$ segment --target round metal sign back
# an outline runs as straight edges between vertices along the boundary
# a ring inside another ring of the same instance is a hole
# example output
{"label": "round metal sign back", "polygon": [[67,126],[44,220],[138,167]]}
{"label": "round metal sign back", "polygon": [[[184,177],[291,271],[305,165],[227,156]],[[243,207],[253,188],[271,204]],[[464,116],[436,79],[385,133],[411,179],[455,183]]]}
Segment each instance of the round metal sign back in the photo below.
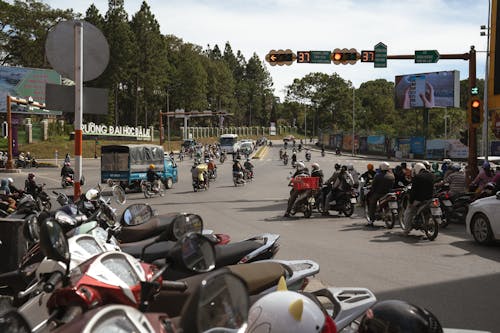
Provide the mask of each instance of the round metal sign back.
{"label": "round metal sign back", "polygon": [[[46,56],[49,62],[55,70],[65,77],[74,80],[74,45],[75,41],[74,34],[74,27],[77,21],[70,20],[60,22],[49,31],[45,45]],[[83,29],[83,81],[89,81],[94,79],[101,75],[106,68],[109,61],[109,46],[106,39],[101,31],[92,24],[85,21],[78,21],[82,23]]]}

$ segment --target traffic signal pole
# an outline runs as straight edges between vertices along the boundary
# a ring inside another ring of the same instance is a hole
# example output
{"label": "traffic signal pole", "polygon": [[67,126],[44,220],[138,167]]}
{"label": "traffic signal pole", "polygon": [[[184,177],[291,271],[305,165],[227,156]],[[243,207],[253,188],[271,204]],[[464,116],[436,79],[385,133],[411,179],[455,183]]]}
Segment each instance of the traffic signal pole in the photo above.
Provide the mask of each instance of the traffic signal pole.
{"label": "traffic signal pole", "polygon": [[[468,126],[469,130],[468,147],[469,147],[468,154],[468,167],[466,171],[466,181],[468,187],[470,183],[475,177],[478,173],[477,162],[477,144],[476,127],[472,125],[472,121],[469,121]],[[469,77],[468,81],[469,87],[468,91],[470,92],[472,88],[476,86],[476,51],[472,45],[469,54]],[[471,97],[469,94],[469,101],[467,107],[467,112],[470,113],[472,112],[471,107]]]}

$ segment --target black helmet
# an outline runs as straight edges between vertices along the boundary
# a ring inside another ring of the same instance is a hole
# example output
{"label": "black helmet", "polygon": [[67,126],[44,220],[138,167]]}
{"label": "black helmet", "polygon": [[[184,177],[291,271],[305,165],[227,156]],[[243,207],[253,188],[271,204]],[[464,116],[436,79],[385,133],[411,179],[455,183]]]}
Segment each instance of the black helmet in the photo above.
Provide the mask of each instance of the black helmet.
{"label": "black helmet", "polygon": [[417,333],[442,333],[443,329],[437,318],[432,313],[427,310],[400,300],[386,300],[377,303],[366,312],[361,321],[358,332],[361,333],[390,333],[394,332]]}
{"label": "black helmet", "polygon": [[337,170],[340,170],[341,166],[339,163],[336,163],[334,167],[336,171]]}

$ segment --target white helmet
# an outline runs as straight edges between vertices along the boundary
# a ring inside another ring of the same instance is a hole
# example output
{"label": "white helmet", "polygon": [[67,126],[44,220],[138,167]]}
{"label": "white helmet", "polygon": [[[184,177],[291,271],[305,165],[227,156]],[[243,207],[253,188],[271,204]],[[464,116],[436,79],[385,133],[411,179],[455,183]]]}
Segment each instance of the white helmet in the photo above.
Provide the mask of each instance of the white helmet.
{"label": "white helmet", "polygon": [[95,200],[97,199],[99,194],[98,190],[94,189],[90,189],[86,192],[85,196],[87,200],[92,201],[90,200]]}
{"label": "white helmet", "polygon": [[281,332],[292,333],[303,333],[321,332],[325,323],[325,316],[317,304],[307,297],[299,293],[291,291],[275,291],[261,298],[250,307],[248,318],[248,325],[246,333],[266,333],[270,332],[275,333]]}
{"label": "white helmet", "polygon": [[354,168],[352,164],[348,164],[347,166],[347,170],[354,170]]}
{"label": "white helmet", "polygon": [[422,161],[422,163],[428,171],[429,170],[431,169],[431,165],[428,161],[424,160],[426,161]]}
{"label": "white helmet", "polygon": [[383,171],[388,171],[390,168],[390,164],[387,162],[382,162],[379,166],[380,170]]}
{"label": "white helmet", "polygon": [[311,163],[311,168],[314,170],[319,170],[320,168],[319,164],[317,163],[313,163],[312,165]]}
{"label": "white helmet", "polygon": [[418,175],[422,170],[426,169],[424,164],[419,162],[414,165],[413,170],[414,175]]}
{"label": "white helmet", "polygon": [[304,169],[305,167],[304,163],[302,162],[297,162],[296,165],[296,169],[299,171]]}
{"label": "white helmet", "polygon": [[7,179],[9,184],[13,184],[14,182],[13,178],[10,177]]}

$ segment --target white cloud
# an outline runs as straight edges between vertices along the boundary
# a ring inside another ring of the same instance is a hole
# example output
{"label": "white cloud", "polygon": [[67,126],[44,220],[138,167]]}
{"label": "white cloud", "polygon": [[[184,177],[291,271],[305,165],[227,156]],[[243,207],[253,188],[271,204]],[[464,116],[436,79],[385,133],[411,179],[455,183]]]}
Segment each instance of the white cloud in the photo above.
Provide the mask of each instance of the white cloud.
{"label": "white cloud", "polygon": [[[488,1],[466,0],[309,0],[195,0],[175,1],[154,0],[148,2],[160,25],[162,33],[175,35],[184,40],[204,47],[217,44],[222,49],[228,40],[234,51],[241,50],[247,59],[255,52],[262,60],[270,49],[289,48],[293,50],[332,50],[336,48],[355,48],[359,50],[368,50],[381,40],[388,46],[388,54],[413,54],[414,50],[435,49],[442,53],[467,53],[471,44],[478,50],[486,50],[486,38],[479,35],[480,24],[487,24]],[[409,60],[389,60],[387,69],[374,69],[372,64],[340,65],[317,65],[295,64],[291,66],[275,67],[268,66],[276,88],[276,94],[281,95],[284,87],[292,82],[294,78],[303,76],[310,72],[319,71],[330,73],[336,72],[344,78],[351,81],[357,86],[364,81],[380,78],[393,79],[396,74],[458,69],[462,78],[468,77],[468,62],[442,60],[434,65],[415,64]],[[132,16],[140,7],[141,0],[125,1],[126,11]],[[92,1],[80,1],[71,3],[75,10],[84,13]],[[484,53],[478,53],[477,75],[484,77]],[[67,8],[67,2],[59,0],[49,0],[49,6],[56,8]],[[108,0],[93,1],[103,15],[106,11]]]}

